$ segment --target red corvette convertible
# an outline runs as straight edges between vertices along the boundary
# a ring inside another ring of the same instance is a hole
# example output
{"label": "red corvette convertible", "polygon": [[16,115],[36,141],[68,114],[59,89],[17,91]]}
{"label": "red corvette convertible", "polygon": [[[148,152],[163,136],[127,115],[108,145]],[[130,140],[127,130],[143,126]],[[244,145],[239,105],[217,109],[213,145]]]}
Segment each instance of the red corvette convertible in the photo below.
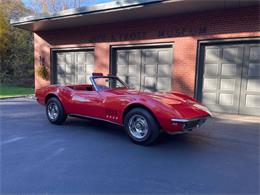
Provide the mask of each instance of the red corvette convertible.
{"label": "red corvette convertible", "polygon": [[144,144],[150,144],[158,138],[161,129],[169,133],[186,132],[202,125],[210,115],[209,110],[204,106],[194,99],[181,93],[171,92],[157,93],[136,91],[128,88],[128,86],[116,76],[104,76],[100,73],[93,73],[90,79],[92,85],[87,84],[81,85],[51,85],[36,91],[36,95],[37,99],[40,104],[46,105],[46,114],[49,121],[55,124],[62,124],[68,116],[102,120],[124,126],[129,136],[135,143]]}

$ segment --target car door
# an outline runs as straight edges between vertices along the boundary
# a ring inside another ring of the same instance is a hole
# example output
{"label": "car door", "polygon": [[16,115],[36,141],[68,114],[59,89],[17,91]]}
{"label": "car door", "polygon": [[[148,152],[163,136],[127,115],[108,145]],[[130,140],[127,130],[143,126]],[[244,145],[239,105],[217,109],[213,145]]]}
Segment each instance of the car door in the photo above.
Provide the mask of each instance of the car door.
{"label": "car door", "polygon": [[99,118],[100,118],[100,113],[102,113],[102,98],[98,92],[96,91],[95,91],[76,90],[72,93],[71,102],[73,113],[74,114],[81,115],[90,117]]}

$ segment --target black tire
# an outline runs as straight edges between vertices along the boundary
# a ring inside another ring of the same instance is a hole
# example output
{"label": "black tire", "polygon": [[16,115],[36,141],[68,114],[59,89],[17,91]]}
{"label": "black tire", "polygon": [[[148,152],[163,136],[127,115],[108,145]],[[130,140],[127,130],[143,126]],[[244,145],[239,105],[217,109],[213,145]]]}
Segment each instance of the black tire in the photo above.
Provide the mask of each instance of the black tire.
{"label": "black tire", "polygon": [[[61,103],[57,98],[53,97],[47,101],[46,108],[46,114],[48,119],[51,123],[59,125],[64,123],[66,120],[67,119],[67,115]],[[54,110],[53,112],[51,110],[51,106]],[[58,114],[57,115],[53,114],[54,113]]]}
{"label": "black tire", "polygon": [[[134,143],[140,144],[143,145],[149,145],[155,142],[158,137],[159,137],[160,131],[160,127],[157,122],[155,118],[153,116],[148,110],[141,108],[134,108],[127,113],[124,120],[124,125],[126,132],[127,130],[128,135]],[[140,121],[140,124],[138,124],[138,121]],[[137,137],[139,133],[140,137]],[[131,124],[135,124],[133,125],[131,127]]]}

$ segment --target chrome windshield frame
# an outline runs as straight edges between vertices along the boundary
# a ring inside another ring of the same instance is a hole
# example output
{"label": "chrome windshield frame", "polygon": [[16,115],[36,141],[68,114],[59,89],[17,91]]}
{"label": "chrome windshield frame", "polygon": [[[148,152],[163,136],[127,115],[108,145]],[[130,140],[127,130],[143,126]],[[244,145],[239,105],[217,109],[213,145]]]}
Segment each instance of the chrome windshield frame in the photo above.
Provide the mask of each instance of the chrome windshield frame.
{"label": "chrome windshield frame", "polygon": [[89,78],[96,91],[101,91],[103,90],[99,90],[99,89],[95,81],[96,78],[111,78],[116,79],[120,82],[128,89],[129,89],[129,86],[118,77],[116,76],[92,76]]}

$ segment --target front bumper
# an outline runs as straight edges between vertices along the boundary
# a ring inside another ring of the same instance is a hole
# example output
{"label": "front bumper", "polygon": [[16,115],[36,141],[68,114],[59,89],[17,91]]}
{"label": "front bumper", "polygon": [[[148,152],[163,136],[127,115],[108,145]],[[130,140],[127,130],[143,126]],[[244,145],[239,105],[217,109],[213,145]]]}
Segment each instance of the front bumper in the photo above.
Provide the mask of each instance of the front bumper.
{"label": "front bumper", "polygon": [[201,125],[205,123],[205,121],[211,116],[209,115],[207,116],[197,118],[189,119],[171,119],[172,125],[176,125],[180,126],[182,131],[188,131],[194,129],[192,128],[197,128],[201,126]]}

